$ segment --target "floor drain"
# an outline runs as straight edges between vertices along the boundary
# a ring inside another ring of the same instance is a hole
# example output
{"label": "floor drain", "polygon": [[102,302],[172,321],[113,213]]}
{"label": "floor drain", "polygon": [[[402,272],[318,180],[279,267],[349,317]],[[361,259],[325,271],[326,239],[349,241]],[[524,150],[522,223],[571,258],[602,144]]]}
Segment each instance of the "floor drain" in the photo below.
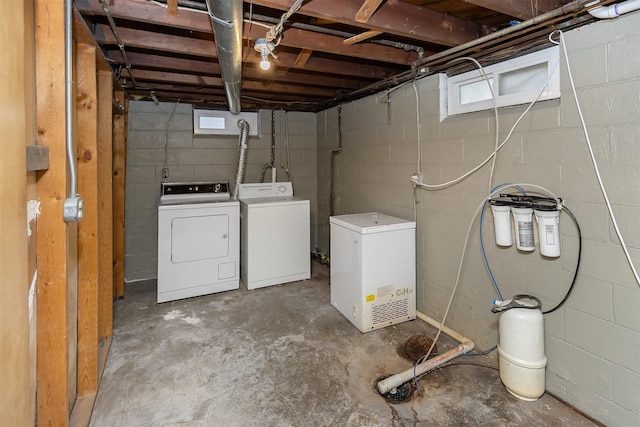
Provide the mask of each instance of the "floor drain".
{"label": "floor drain", "polygon": [[[424,356],[428,352],[430,348],[433,343],[432,339],[426,336],[422,335],[414,335],[409,338],[406,342],[404,348],[405,353],[409,359],[415,362]],[[432,357],[437,354],[437,346],[434,346],[432,351],[430,357]]]}
{"label": "floor drain", "polygon": [[[410,381],[402,384],[394,389],[384,394],[380,393],[387,401],[394,402],[400,402],[408,400],[412,395],[413,391],[413,387]],[[376,382],[376,391],[377,389],[377,383],[388,377],[384,376],[379,378]]]}

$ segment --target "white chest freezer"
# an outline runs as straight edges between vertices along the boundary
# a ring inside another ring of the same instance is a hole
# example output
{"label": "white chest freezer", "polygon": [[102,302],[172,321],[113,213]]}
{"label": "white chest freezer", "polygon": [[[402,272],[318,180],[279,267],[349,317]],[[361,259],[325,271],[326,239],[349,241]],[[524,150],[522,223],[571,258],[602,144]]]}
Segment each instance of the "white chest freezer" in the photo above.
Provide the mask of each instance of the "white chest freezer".
{"label": "white chest freezer", "polygon": [[330,217],[330,246],[331,304],[361,331],[366,332],[416,318],[416,295],[415,222],[374,212],[370,213],[336,216]]}

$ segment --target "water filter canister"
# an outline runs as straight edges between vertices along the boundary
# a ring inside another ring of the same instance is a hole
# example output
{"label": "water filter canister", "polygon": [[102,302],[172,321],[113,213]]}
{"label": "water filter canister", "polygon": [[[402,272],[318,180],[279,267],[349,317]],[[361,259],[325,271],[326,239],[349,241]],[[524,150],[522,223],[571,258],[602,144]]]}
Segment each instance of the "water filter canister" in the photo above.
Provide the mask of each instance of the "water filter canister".
{"label": "water filter canister", "polygon": [[537,224],[538,224],[540,251],[543,256],[552,257],[560,257],[560,252],[559,218],[560,214],[560,210],[552,210],[548,211],[544,210],[535,210],[534,212]]}
{"label": "water filter canister", "polygon": [[516,242],[517,249],[524,251],[530,252],[535,250],[533,223],[533,209],[528,207],[512,207],[511,210],[513,214],[515,224]]}
{"label": "water filter canister", "polygon": [[494,219],[495,240],[497,245],[507,247],[512,245],[513,241],[512,235],[511,216],[510,212],[511,210],[510,206],[506,205],[497,205],[491,204],[491,207]]}

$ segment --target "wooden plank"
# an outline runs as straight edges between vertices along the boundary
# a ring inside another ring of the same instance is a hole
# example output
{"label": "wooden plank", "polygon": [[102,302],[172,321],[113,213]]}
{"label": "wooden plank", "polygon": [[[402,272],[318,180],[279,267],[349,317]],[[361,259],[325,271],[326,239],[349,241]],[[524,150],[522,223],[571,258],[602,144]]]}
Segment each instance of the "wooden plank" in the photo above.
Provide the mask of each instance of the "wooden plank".
{"label": "wooden plank", "polygon": [[177,16],[178,12],[178,0],[167,0],[167,15],[173,17]]}
{"label": "wooden plank", "polygon": [[49,147],[49,171],[38,173],[37,194],[41,211],[37,223],[38,297],[37,312],[37,422],[39,426],[67,426],[70,406],[68,401],[69,381],[67,314],[68,269],[68,227],[62,220],[64,198],[67,193],[67,166],[65,140],[65,92],[64,9],[62,1],[35,0],[36,83],[37,93],[36,116],[37,140],[40,145]]}
{"label": "wooden plank", "polygon": [[78,192],[84,199],[84,219],[78,223],[78,339],[77,395],[83,396],[97,391],[98,379],[98,289],[98,276],[99,272],[98,259],[98,190],[97,109],[96,47],[86,44],[76,44],[76,105],[78,153]]}
{"label": "wooden plank", "polygon": [[112,124],[113,77],[111,71],[98,71],[98,204],[99,208],[98,215],[98,226],[99,230],[98,243],[98,262],[99,266],[98,289],[98,339],[103,340],[111,338],[113,321],[113,200],[112,167],[113,161]]}
{"label": "wooden plank", "polygon": [[346,45],[351,45],[376,36],[383,33],[381,32],[383,31],[371,30],[354,36],[344,40],[343,43]]}
{"label": "wooden plank", "polygon": [[115,95],[117,102],[125,106],[125,113],[122,115],[115,115],[113,122],[113,260],[114,274],[113,289],[114,297],[119,298],[124,297],[124,252],[125,186],[126,155],[127,145],[126,139],[127,131],[127,124],[128,104],[125,99],[123,92],[119,91]]}
{"label": "wooden plank", "polygon": [[367,23],[370,18],[375,12],[383,0],[365,0],[364,2],[358,11],[355,16],[355,21],[362,23]]}
{"label": "wooden plank", "polygon": [[311,56],[313,52],[313,50],[307,49],[303,49],[299,52],[298,56],[295,61],[294,64],[297,68],[304,68],[304,67]]}
{"label": "wooden plank", "polygon": [[[27,212],[28,182],[26,168],[26,145],[33,143],[30,117],[33,112],[32,99],[27,95],[33,91],[31,61],[25,59],[25,51],[30,52],[29,38],[32,29],[27,13],[27,1],[16,1],[1,5],[0,26],[4,43],[2,51],[3,66],[0,70],[0,96],[4,105],[0,120],[2,135],[0,162],[0,193],[2,197],[2,205],[0,209],[0,295],[0,381],[2,389],[0,400],[0,424],[8,426],[32,426],[34,422],[35,389],[31,382],[30,333],[29,287],[31,278],[28,254],[30,248],[25,230]],[[28,239],[33,243],[34,234]]]}

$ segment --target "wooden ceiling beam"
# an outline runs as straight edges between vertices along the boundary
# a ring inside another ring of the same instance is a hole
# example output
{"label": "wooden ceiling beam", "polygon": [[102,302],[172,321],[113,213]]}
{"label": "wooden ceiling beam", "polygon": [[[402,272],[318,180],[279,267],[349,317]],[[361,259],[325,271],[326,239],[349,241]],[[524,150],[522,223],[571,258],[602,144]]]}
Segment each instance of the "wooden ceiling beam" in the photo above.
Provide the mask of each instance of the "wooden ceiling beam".
{"label": "wooden ceiling beam", "polygon": [[[194,39],[166,34],[162,34],[126,28],[119,28],[118,33],[126,47],[133,47],[162,53],[169,52],[179,54],[196,56],[206,58],[216,58],[217,50],[214,41]],[[305,70],[332,74],[375,79],[383,79],[395,73],[400,69],[390,68],[365,64],[351,63],[336,60],[312,57],[305,66]],[[108,26],[101,25],[96,27],[102,31],[96,31],[96,38],[100,44],[116,45],[116,40]],[[272,60],[272,64],[292,68],[300,68],[295,66],[297,55],[285,52],[278,52],[278,60]],[[256,55],[246,55],[246,62],[253,63],[258,63],[261,59]],[[134,69],[136,64],[131,62]]]}
{"label": "wooden ceiling beam", "polygon": [[[387,33],[446,46],[454,46],[468,42],[477,38],[483,33],[483,27],[473,22],[450,15],[414,5],[398,0],[386,0],[366,24],[359,24],[362,28],[381,31]],[[352,26],[355,24],[354,17],[360,8],[361,0],[323,0],[306,2],[296,13]],[[286,11],[290,6],[291,0],[244,0],[245,2]]]}
{"label": "wooden ceiling beam", "polygon": [[[196,85],[204,87],[222,87],[223,83],[221,78],[215,77],[155,71],[135,70],[133,74],[136,81],[155,81],[165,83]],[[331,97],[335,95],[335,90],[305,86],[291,84],[273,83],[267,88],[260,82],[244,80],[242,84],[242,89],[253,90],[265,90],[293,94],[297,94],[312,95],[320,97]]]}
{"label": "wooden ceiling beam", "polygon": [[[267,78],[277,81],[285,81],[296,84],[308,84],[318,86],[336,87],[346,89],[358,89],[367,84],[366,80],[356,78],[334,77],[323,74],[300,72],[294,70],[285,76],[281,76],[278,69],[275,73],[266,73],[253,65],[243,70],[243,78],[247,79],[256,80]],[[220,76],[219,65],[215,62],[176,58],[134,52],[128,54],[130,61],[134,64],[136,69],[179,71],[183,73],[186,69],[191,74],[213,75]],[[114,50],[108,55],[113,62],[124,67],[124,60],[118,50]]]}
{"label": "wooden ceiling beam", "polygon": [[510,16],[523,20],[528,20],[562,6],[564,4],[559,0],[533,0],[529,1],[513,0],[463,0],[464,2]]}

